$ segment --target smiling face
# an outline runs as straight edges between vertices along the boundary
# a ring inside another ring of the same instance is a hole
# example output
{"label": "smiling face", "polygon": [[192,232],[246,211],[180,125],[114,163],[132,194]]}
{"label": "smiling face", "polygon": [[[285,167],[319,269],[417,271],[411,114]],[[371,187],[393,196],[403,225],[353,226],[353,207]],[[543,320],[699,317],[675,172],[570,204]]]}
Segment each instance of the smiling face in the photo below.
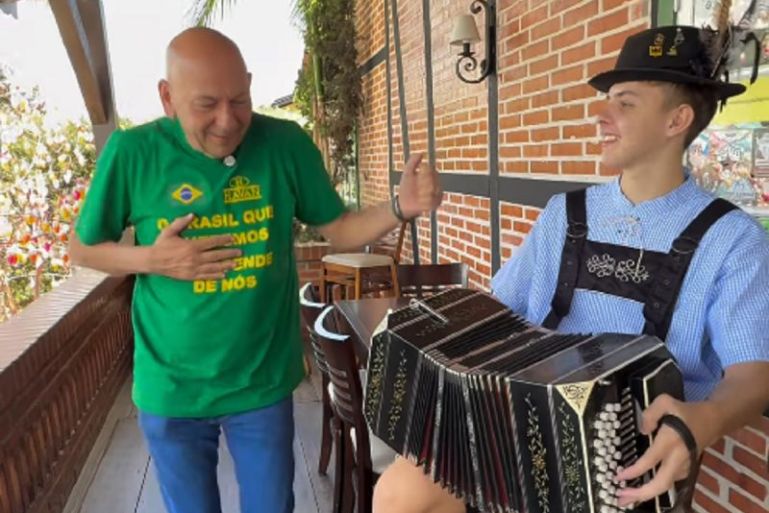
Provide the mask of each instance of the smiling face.
{"label": "smiling face", "polygon": [[242,141],[251,121],[252,109],[250,94],[251,77],[236,46],[228,39],[216,32],[205,29],[191,29],[178,36],[169,46],[167,79],[160,82],[159,91],[166,115],[178,118],[190,146],[213,158],[222,158],[232,154]]}
{"label": "smiling face", "polygon": [[602,149],[601,160],[604,165],[616,169],[625,170],[642,167],[646,163],[655,162],[659,153],[674,150],[682,152],[686,130],[691,123],[693,112],[691,106],[670,101],[668,89],[663,85],[651,82],[622,82],[612,86],[608,93],[606,103],[598,117]]}

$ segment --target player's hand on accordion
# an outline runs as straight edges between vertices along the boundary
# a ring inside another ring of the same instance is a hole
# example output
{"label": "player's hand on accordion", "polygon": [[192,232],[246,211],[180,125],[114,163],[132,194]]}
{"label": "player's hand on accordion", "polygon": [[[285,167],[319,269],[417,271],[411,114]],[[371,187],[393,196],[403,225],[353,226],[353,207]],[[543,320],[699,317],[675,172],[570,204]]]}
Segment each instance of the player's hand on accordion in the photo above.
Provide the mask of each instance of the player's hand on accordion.
{"label": "player's hand on accordion", "polygon": [[658,469],[654,478],[641,487],[635,488],[625,488],[618,492],[620,507],[649,500],[673,488],[674,483],[687,477],[690,469],[690,451],[684,439],[672,427],[659,423],[664,416],[669,415],[677,417],[689,428],[696,444],[697,455],[721,437],[721,432],[718,411],[714,408],[714,404],[706,401],[689,403],[678,401],[667,395],[661,395],[644,411],[642,430],[645,435],[658,430],[651,446],[634,464],[617,474],[616,481],[630,481],[655,468]]}

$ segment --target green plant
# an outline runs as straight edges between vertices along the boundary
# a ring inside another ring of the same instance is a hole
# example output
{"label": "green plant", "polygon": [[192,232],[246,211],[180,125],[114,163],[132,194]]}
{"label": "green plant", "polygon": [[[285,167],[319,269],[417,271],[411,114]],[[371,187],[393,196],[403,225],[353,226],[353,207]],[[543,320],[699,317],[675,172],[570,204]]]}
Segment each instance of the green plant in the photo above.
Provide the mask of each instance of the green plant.
{"label": "green plant", "polygon": [[332,179],[336,183],[349,178],[350,171],[355,169],[354,154],[354,132],[362,102],[360,81],[355,44],[354,0],[295,0],[294,15],[303,31],[307,54],[296,82],[295,100],[304,115],[313,119],[313,128],[318,131],[321,138],[328,138]]}
{"label": "green plant", "polygon": [[236,0],[195,0],[189,12],[191,18],[196,26],[208,26],[213,20],[218,9],[220,15],[218,16],[223,17],[227,9],[232,7]]}

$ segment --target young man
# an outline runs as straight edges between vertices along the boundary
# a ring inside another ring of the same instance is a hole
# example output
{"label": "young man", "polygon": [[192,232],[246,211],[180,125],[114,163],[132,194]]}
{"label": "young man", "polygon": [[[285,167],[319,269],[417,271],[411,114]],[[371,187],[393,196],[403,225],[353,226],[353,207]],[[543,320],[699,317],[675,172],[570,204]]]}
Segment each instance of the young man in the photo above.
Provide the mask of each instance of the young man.
{"label": "young man", "polygon": [[[641,32],[626,41],[614,70],[595,76],[589,83],[608,96],[599,120],[603,164],[621,170],[621,175],[610,183],[589,187],[585,192],[552,197],[520,250],[492,280],[493,293],[513,310],[534,323],[564,332],[593,333],[612,332],[653,334],[665,340],[684,373],[686,403],[661,395],[643,414],[643,430],[653,432],[663,414],[679,416],[693,432],[699,451],[759,416],[769,404],[769,252],[769,238],[754,218],[699,189],[682,165],[683,151],[714,116],[718,101],[745,91],[743,86],[714,80],[700,32],[693,27],[665,27]],[[465,505],[425,478],[420,469],[400,458],[382,475],[375,492],[375,513],[462,512]],[[656,477],[642,488],[621,490],[619,506],[650,499],[671,488],[674,482],[686,476],[690,455],[683,440],[669,426],[662,426],[649,450],[633,465],[616,476],[618,480],[629,480],[660,464]]]}
{"label": "young man", "polygon": [[[73,262],[112,274],[137,274],[132,309],[135,344],[133,396],[169,513],[221,513],[216,471],[220,430],[224,431],[235,465],[242,513],[289,513],[293,511],[293,425],[292,392],[304,376],[300,333],[297,276],[293,252],[292,224],[295,218],[315,226],[338,248],[360,247],[395,228],[401,220],[437,208],[442,198],[436,172],[418,169],[419,157],[408,162],[396,200],[348,214],[329,181],[319,153],[306,133],[296,124],[253,114],[249,92],[251,78],[236,44],[214,30],[197,28],[182,32],[169,44],[167,78],[159,83],[159,92],[167,117],[139,127],[114,133],[103,151],[79,219],[71,249]],[[128,225],[135,227],[137,246],[126,246],[115,243]]]}

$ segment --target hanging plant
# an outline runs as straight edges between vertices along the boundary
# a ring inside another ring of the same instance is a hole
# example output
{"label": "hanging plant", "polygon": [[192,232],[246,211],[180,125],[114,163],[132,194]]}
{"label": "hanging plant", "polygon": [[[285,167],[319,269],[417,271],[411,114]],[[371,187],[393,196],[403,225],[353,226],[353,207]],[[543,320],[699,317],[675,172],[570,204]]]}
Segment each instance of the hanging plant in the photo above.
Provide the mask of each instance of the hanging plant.
{"label": "hanging plant", "polygon": [[296,83],[295,100],[303,114],[313,121],[314,139],[323,152],[335,183],[340,182],[354,165],[354,131],[362,103],[360,79],[355,45],[354,0],[294,0],[295,17],[299,22],[304,34],[306,55]]}

